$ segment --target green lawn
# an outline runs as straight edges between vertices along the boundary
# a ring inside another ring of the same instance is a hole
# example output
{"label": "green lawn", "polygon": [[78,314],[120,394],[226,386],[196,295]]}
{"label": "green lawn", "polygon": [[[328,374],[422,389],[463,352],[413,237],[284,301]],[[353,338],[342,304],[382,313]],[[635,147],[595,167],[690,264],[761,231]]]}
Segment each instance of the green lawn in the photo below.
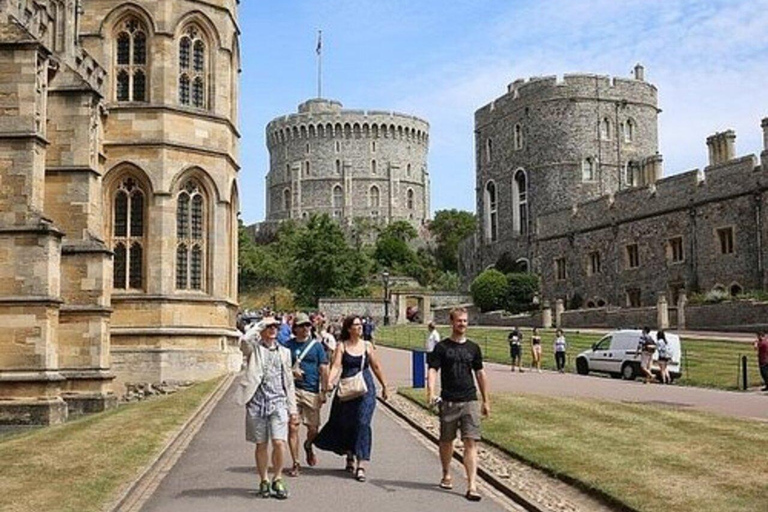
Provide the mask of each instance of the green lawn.
{"label": "green lawn", "polygon": [[120,407],[108,412],[86,416],[63,425],[40,429],[0,439],[0,475],[0,510],[7,512],[71,511],[76,512],[101,511],[113,499],[121,487],[137,476],[140,472],[164,446],[172,435],[213,391],[220,380],[211,380],[174,394]]}
{"label": "green lawn", "polygon": [[[685,385],[731,389],[739,389],[740,361],[742,355],[748,356],[748,379],[751,386],[756,386],[761,382],[757,365],[755,352],[750,344],[725,341],[713,341],[682,339],[683,357],[683,376],[677,383]],[[501,363],[509,363],[507,336],[509,329],[500,329],[477,327],[470,327],[467,336],[480,344],[486,360]],[[375,340],[382,345],[400,348],[423,348],[426,331],[424,326],[404,325],[400,326],[377,327]],[[575,372],[574,357],[600,339],[602,335],[572,331],[565,334],[569,346],[568,353],[567,370]],[[551,369],[556,368],[551,348],[555,330],[539,330],[543,340],[543,353],[542,366]],[[530,351],[523,351],[523,360],[525,365],[530,365]],[[450,334],[450,327],[445,326],[437,328],[444,337]],[[530,340],[530,329],[523,329],[526,340]]]}
{"label": "green lawn", "polygon": [[[492,396],[492,417],[483,423],[483,437],[507,450],[556,474],[563,474],[596,488],[642,512],[754,512],[767,510],[768,472],[768,424],[696,412],[675,410],[652,406],[599,401],[502,394]],[[423,404],[425,391],[408,389],[400,392]]]}

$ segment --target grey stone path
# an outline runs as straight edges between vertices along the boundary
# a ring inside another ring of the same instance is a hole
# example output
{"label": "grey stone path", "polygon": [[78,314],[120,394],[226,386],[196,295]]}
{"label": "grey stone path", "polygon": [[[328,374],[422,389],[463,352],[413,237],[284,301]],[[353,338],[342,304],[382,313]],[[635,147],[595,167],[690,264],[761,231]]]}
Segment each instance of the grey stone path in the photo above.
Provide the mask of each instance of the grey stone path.
{"label": "grey stone path", "polygon": [[253,494],[258,480],[254,471],[253,446],[244,441],[243,410],[232,402],[232,389],[219,403],[180,459],[142,508],[142,512],[177,512],[301,510],[313,511],[354,512],[437,510],[441,512],[465,510],[488,511],[521,510],[493,499],[488,488],[480,488],[484,498],[480,503],[469,503],[463,497],[465,482],[460,470],[454,472],[455,490],[451,492],[441,490],[435,485],[440,475],[437,454],[387,413],[379,403],[374,418],[374,445],[367,483],[359,483],[341,469],[344,463],[342,458],[326,452],[318,452],[320,463],[314,468],[306,468],[299,478],[286,478],[292,496],[286,501],[260,499]]}

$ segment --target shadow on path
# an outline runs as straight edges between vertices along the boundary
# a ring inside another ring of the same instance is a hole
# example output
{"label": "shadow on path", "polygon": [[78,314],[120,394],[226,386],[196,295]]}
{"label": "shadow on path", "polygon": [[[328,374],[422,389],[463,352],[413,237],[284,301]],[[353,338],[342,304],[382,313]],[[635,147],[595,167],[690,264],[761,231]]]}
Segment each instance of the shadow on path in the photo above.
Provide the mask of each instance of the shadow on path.
{"label": "shadow on path", "polygon": [[257,495],[257,490],[252,488],[224,487],[219,488],[199,489],[187,489],[175,495],[180,498],[184,497],[193,498],[221,498],[236,497],[249,498]]}

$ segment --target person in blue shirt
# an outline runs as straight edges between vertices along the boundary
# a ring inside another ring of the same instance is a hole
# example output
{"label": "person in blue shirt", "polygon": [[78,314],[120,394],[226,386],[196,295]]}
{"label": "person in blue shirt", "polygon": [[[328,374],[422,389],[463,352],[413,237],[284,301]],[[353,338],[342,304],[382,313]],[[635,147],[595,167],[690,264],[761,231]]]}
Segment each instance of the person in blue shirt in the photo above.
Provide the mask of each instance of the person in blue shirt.
{"label": "person in blue shirt", "polygon": [[288,472],[289,476],[298,476],[300,471],[299,454],[300,430],[300,423],[304,424],[307,430],[306,440],[303,445],[305,451],[307,464],[314,467],[317,463],[317,458],[313,450],[312,443],[318,433],[320,421],[320,410],[325,402],[328,388],[328,359],[322,343],[311,336],[311,320],[306,314],[300,313],[295,316],[294,325],[295,336],[291,338],[283,345],[291,352],[292,364],[292,371],[295,384],[296,400],[299,414],[295,421],[289,425],[289,445],[293,461],[293,466]]}
{"label": "person in blue shirt", "polygon": [[281,323],[278,330],[277,339],[278,343],[284,345],[291,339],[292,335],[291,318],[289,317],[284,317],[281,319]]}

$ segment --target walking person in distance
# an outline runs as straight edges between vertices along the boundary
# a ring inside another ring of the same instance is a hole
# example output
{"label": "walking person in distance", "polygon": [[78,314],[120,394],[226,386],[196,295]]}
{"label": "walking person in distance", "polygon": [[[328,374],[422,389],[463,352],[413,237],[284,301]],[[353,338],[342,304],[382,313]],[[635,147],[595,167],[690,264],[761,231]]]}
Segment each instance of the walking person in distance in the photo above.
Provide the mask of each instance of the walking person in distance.
{"label": "walking person in distance", "polygon": [[532,331],[531,342],[532,363],[531,365],[532,371],[535,366],[538,373],[541,373],[542,344],[541,336],[539,336],[537,328],[534,327]]}
{"label": "walking person in distance", "polygon": [[511,366],[511,371],[514,371],[516,365],[521,374],[523,371],[521,361],[521,352],[523,336],[520,330],[515,326],[509,334],[508,337],[508,343],[510,352]]}
{"label": "walking person in distance", "polygon": [[[427,399],[432,406],[439,404],[440,428],[440,438],[439,447],[442,475],[439,486],[444,489],[452,489],[453,485],[450,470],[454,441],[459,430],[464,444],[464,464],[467,481],[467,489],[465,498],[471,501],[479,501],[481,497],[477,490],[476,478],[477,468],[477,443],[481,438],[480,416],[488,417],[490,413],[489,391],[480,346],[465,337],[469,319],[465,308],[454,308],[450,314],[452,329],[451,336],[438,343],[428,358],[428,368]],[[438,373],[440,374],[440,398],[436,397],[436,386]],[[478,402],[477,391],[479,387],[482,402]]]}
{"label": "walking person in distance", "polygon": [[556,364],[556,368],[559,373],[564,373],[565,369],[567,343],[562,329],[557,329],[555,338],[553,344],[554,353]]}

